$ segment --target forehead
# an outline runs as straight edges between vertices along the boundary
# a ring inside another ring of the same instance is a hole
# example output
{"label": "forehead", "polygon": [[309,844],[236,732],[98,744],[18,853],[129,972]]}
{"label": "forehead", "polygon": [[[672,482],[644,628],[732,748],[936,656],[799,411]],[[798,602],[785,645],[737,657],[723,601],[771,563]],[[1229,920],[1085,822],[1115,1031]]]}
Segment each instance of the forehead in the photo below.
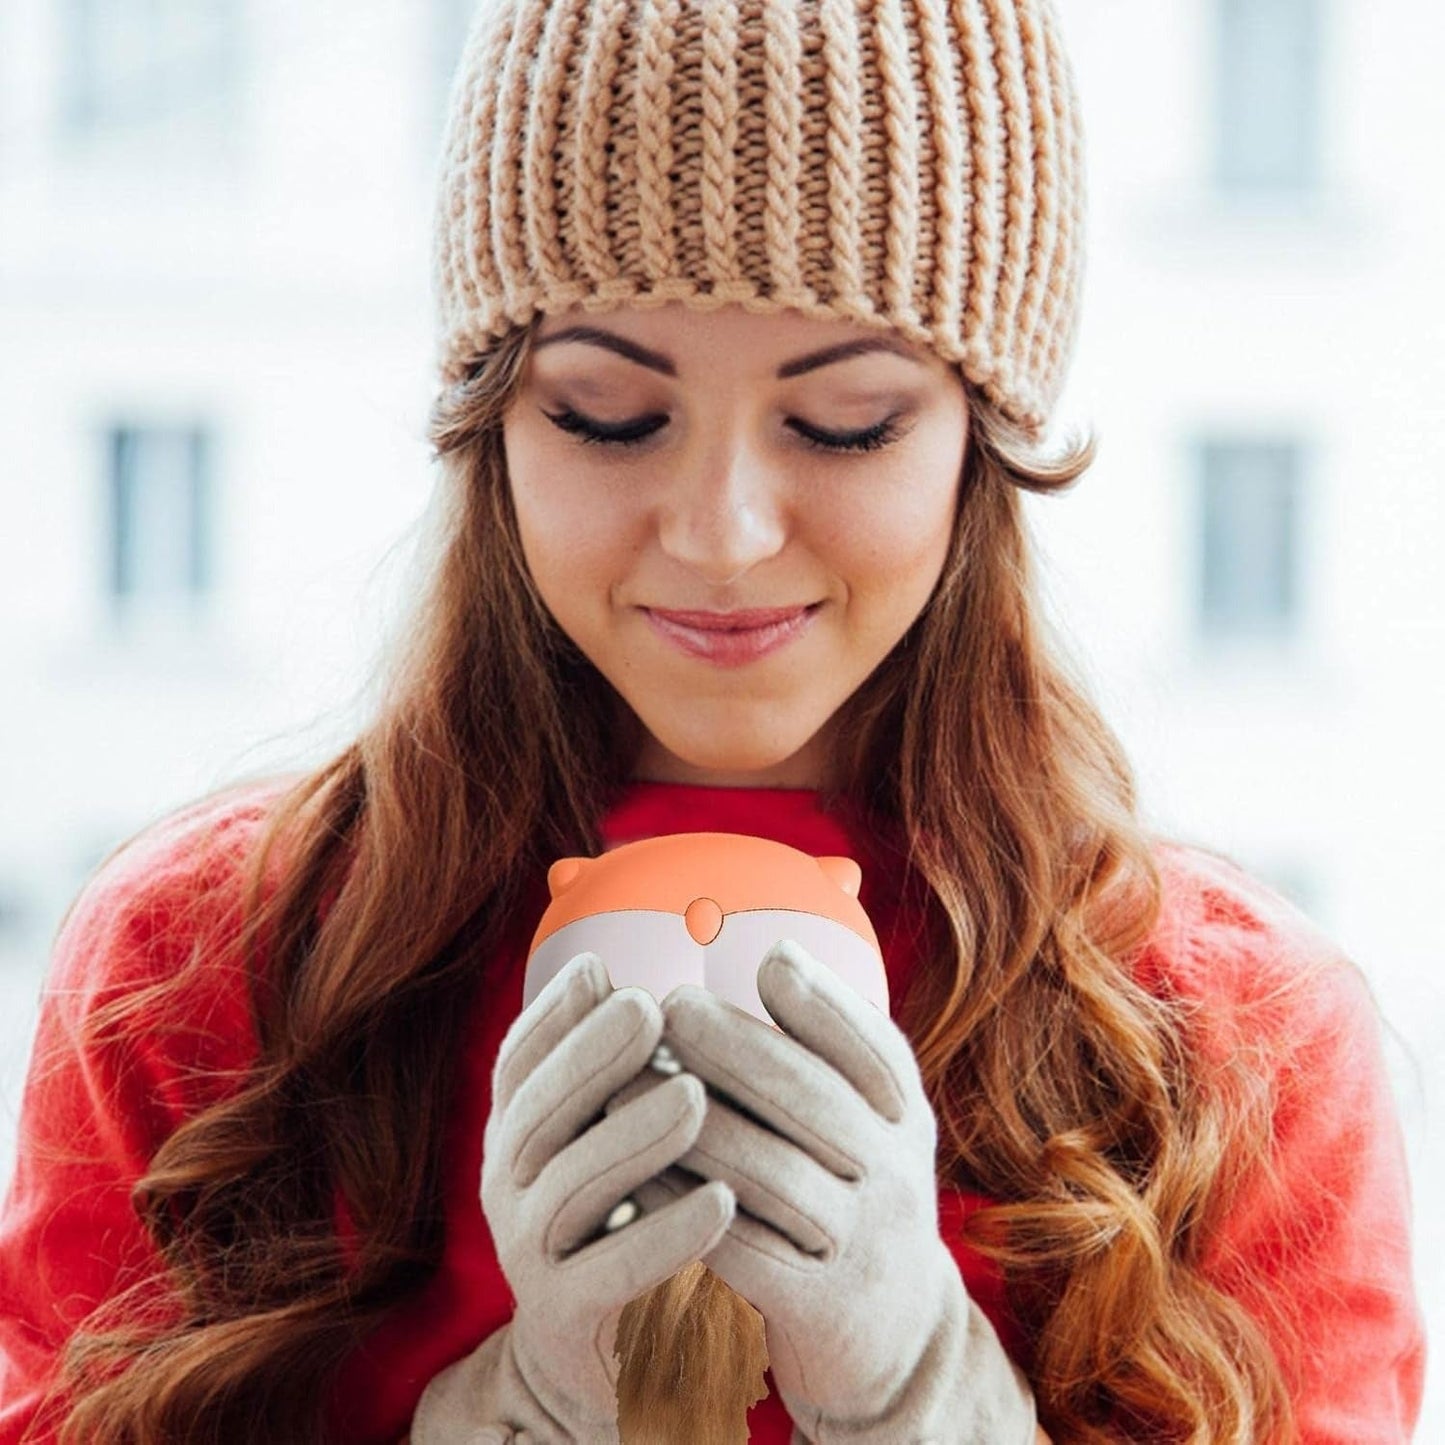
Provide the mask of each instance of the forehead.
{"label": "forehead", "polygon": [[941,370],[944,365],[934,353],[887,327],[811,317],[792,310],[757,313],[733,304],[707,311],[672,303],[654,307],[627,305],[592,312],[579,306],[543,316],[534,335],[533,350],[544,350],[567,341],[582,343],[597,356],[609,352],[673,377],[699,367],[755,370],[786,379],[835,361],[865,357],[890,367]]}

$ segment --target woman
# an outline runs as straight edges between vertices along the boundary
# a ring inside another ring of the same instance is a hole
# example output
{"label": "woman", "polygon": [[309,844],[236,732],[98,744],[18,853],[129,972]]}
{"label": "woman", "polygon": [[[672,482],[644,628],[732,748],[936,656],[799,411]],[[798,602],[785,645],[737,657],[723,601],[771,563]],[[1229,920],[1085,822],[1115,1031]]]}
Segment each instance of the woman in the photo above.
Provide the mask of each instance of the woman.
{"label": "woman", "polygon": [[[255,782],[199,802],[117,850],[75,902],[58,935],[0,1239],[0,1441],[628,1440],[1382,1442],[1407,1440],[1420,1406],[1423,1343],[1410,1275],[1407,1179],[1371,1002],[1358,970],[1287,904],[1225,860],[1145,831],[1122,750],[1042,628],[1019,491],[1061,491],[1089,468],[1092,440],[1053,460],[1040,447],[1072,350],[1082,267],[1083,168],[1073,79],[1045,0],[948,4],[487,0],[456,81],[438,217],[441,389],[431,434],[443,468],[423,578],[374,720],[316,774]],[[884,943],[894,1020],[855,1004],[819,961],[784,941],[759,962],[759,989],[780,1031],[685,988],[654,1001],[584,953],[524,1012],[521,973],[555,859],[696,829],[753,833],[862,864],[861,900]],[[770,626],[735,626],[755,609],[786,614]]]}

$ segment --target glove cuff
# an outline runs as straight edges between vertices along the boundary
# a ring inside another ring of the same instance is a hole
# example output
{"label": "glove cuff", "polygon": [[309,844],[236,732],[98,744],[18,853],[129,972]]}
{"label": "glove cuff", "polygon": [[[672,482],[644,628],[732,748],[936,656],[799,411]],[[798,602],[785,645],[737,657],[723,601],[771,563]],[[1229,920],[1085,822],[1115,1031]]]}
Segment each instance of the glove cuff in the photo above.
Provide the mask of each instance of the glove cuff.
{"label": "glove cuff", "polygon": [[1038,1427],[1034,1395],[1024,1374],[1006,1353],[990,1320],[968,1294],[955,1267],[939,1322],[905,1384],[879,1414],[866,1420],[845,1420],[826,1416],[806,1402],[791,1400],[785,1390],[779,1392],[797,1426],[792,1445],[954,1445],[1033,1445]]}
{"label": "glove cuff", "polygon": [[409,1439],[411,1445],[511,1445],[518,1440],[531,1445],[620,1445],[616,1422],[574,1420],[565,1400],[543,1400],[529,1381],[517,1356],[511,1323],[490,1335],[473,1351],[439,1372],[427,1385],[414,1412]]}

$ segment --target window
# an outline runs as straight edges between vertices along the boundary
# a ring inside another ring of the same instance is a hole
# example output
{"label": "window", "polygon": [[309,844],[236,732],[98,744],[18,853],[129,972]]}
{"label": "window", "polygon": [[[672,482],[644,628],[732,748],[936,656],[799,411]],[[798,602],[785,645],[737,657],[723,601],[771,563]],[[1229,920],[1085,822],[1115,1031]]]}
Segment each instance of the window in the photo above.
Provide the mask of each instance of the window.
{"label": "window", "polygon": [[112,428],[108,436],[109,474],[110,571],[108,587],[116,617],[165,619],[196,612],[212,584],[211,510],[214,439],[202,427],[155,427],[123,425]]}
{"label": "window", "polygon": [[32,912],[26,892],[18,881],[0,876],[0,944],[7,944],[12,941],[22,941],[27,938],[32,919]]}
{"label": "window", "polygon": [[1318,180],[1320,43],[1321,31],[1320,0],[1219,0],[1217,15],[1216,134],[1215,185],[1229,194],[1298,193],[1312,189]]}
{"label": "window", "polygon": [[239,97],[239,0],[62,0],[65,23],[65,74],[62,95],[64,129],[71,138],[89,141],[107,134],[160,134],[183,143],[213,145],[233,129]]}
{"label": "window", "polygon": [[1199,626],[1207,641],[1241,638],[1282,638],[1296,630],[1300,611],[1301,447],[1292,440],[1212,440],[1206,440],[1200,449],[1200,507]]}

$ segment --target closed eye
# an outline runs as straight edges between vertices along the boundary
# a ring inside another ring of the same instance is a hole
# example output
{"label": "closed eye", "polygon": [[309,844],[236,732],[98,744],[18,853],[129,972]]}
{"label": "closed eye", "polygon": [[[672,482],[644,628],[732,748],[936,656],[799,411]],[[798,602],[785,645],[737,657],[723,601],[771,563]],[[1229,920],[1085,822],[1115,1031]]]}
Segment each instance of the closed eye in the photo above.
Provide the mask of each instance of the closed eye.
{"label": "closed eye", "polygon": [[[624,423],[603,425],[570,408],[558,413],[542,412],[554,425],[588,445],[631,446],[642,442],[666,424],[667,416],[654,414]],[[877,450],[890,444],[902,434],[899,425],[902,413],[894,413],[872,427],[854,432],[830,433],[791,418],[788,424],[810,448],[827,452],[863,452]]]}

